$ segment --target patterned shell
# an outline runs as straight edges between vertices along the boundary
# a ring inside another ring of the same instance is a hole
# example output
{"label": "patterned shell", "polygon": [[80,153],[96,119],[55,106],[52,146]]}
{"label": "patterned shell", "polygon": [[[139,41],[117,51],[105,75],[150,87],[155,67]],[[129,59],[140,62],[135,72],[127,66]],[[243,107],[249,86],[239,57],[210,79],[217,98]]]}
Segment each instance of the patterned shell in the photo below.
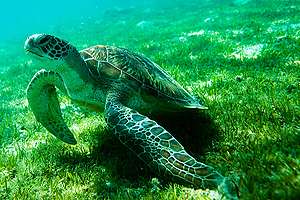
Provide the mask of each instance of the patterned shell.
{"label": "patterned shell", "polygon": [[129,79],[134,80],[138,84],[138,88],[141,88],[152,95],[166,99],[187,108],[203,108],[199,101],[193,97],[169,75],[164,71],[155,63],[143,56],[132,52],[126,49],[108,46],[97,45],[80,51],[81,55],[87,64],[90,75],[94,81],[99,82],[105,77],[108,77],[112,80],[118,80],[122,79],[124,84]]}

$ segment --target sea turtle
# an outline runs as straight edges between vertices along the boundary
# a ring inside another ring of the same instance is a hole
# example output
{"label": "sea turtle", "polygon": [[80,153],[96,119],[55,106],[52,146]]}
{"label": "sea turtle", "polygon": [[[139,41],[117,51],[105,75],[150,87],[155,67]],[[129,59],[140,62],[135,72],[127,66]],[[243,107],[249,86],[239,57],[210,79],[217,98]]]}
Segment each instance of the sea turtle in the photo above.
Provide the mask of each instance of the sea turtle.
{"label": "sea turtle", "polygon": [[202,188],[218,189],[228,197],[235,198],[235,187],[233,183],[219,173],[212,167],[197,161],[185,151],[184,147],[166,130],[156,122],[145,115],[150,112],[162,112],[166,110],[199,109],[208,109],[199,103],[197,99],[191,95],[165,71],[155,63],[142,55],[133,52],[124,48],[100,45],[94,46],[78,51],[73,45],[55,36],[47,34],[34,34],[27,38],[24,48],[27,53],[43,60],[47,60],[54,70],[42,69],[34,75],[27,88],[27,97],[29,105],[37,120],[52,134],[63,141],[70,144],[76,144],[75,138],[63,120],[56,90],[56,87],[74,102],[98,111],[104,110],[106,122],[120,141],[130,149],[154,171],[177,180]]}

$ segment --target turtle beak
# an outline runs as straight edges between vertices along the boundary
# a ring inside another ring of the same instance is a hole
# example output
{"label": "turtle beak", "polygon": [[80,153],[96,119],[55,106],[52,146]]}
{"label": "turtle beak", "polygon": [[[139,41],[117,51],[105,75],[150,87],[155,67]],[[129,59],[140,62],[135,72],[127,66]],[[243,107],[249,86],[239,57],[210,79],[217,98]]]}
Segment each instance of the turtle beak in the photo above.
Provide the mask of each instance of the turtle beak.
{"label": "turtle beak", "polygon": [[31,36],[27,38],[24,45],[24,50],[27,51],[28,51],[28,49],[32,48],[33,44],[32,46],[33,43],[32,36]]}
{"label": "turtle beak", "polygon": [[38,54],[33,51],[29,50],[30,49],[25,49],[26,54],[35,54],[33,55],[43,58],[41,57],[45,57],[43,56]]}
{"label": "turtle beak", "polygon": [[36,47],[35,43],[35,39],[37,35],[36,33],[35,35],[33,35],[27,38],[24,45],[24,49],[27,55],[28,54],[32,54],[39,57],[45,57],[39,53],[41,51]]}

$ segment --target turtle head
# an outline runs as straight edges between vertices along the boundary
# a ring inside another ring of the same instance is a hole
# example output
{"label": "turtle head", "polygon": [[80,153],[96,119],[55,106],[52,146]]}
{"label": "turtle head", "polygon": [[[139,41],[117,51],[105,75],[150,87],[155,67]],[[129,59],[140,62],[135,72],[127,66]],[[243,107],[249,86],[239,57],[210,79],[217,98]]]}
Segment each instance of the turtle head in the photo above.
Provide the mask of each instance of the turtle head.
{"label": "turtle head", "polygon": [[31,55],[40,60],[49,62],[49,64],[54,64],[54,66],[65,66],[64,64],[76,71],[82,79],[87,79],[88,73],[85,62],[82,58],[80,54],[74,46],[64,40],[52,35],[46,34],[34,34],[29,36],[25,42],[24,48],[27,54]]}
{"label": "turtle head", "polygon": [[74,52],[74,50],[77,51],[76,48],[67,42],[55,36],[54,36],[47,34],[34,34],[27,38],[25,42],[24,48],[27,53],[33,55],[37,57],[60,61],[61,60],[65,60],[68,56]]}

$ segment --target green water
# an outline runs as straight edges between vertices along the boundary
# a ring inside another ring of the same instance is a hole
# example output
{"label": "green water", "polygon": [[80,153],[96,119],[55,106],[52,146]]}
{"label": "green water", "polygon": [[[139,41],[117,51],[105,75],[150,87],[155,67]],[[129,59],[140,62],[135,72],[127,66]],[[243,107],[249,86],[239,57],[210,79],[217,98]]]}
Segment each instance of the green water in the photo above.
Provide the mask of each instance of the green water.
{"label": "green water", "polygon": [[36,121],[28,105],[25,93],[26,88],[31,78],[40,68],[47,68],[24,53],[23,46],[26,38],[33,33],[49,33],[65,39],[80,49],[99,44],[123,47],[143,54],[157,63],[193,95],[203,101],[208,110],[196,116],[188,113],[172,117],[168,116],[160,122],[174,135],[197,160],[213,166],[224,175],[232,178],[238,186],[240,199],[298,199],[300,188],[300,122],[300,1],[296,0],[198,0],[123,1],[119,0],[59,1],[44,2],[33,0],[1,3],[0,60],[0,199],[199,199],[210,199],[214,194],[169,181],[151,170],[112,136],[105,123],[103,113],[97,113],[72,105],[65,96],[60,95],[60,99],[64,106],[64,118],[73,131],[79,143],[75,146],[67,145],[56,139]]}

